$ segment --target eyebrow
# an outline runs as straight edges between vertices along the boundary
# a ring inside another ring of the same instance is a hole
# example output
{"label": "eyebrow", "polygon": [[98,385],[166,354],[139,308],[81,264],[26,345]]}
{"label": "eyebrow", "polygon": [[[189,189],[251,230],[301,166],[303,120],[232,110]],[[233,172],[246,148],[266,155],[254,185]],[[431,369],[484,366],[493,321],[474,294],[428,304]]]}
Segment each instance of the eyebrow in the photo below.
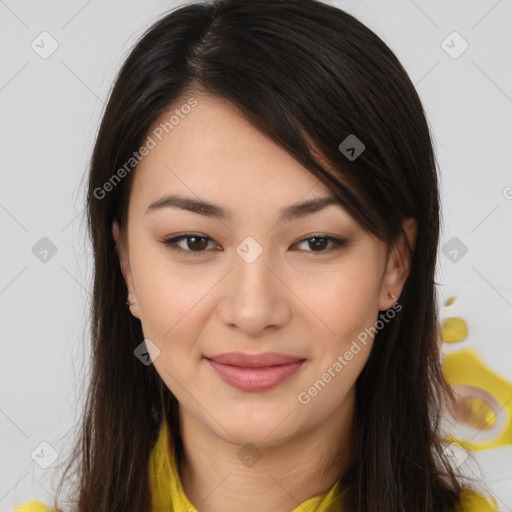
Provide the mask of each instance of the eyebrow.
{"label": "eyebrow", "polygon": [[[146,213],[164,208],[173,208],[188,211],[205,216],[222,219],[231,219],[232,215],[230,211],[220,206],[202,200],[185,197],[177,195],[167,195],[148,205]],[[328,196],[314,199],[282,208],[279,215],[279,221],[291,221],[320,211],[332,205],[343,208],[343,205],[334,197]]]}

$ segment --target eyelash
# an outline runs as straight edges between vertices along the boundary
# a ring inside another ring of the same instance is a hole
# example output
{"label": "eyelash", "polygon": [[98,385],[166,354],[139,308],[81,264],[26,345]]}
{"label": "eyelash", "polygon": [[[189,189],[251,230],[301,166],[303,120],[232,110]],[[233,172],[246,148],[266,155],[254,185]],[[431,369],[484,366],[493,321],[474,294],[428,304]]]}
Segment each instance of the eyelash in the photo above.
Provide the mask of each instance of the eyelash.
{"label": "eyelash", "polygon": [[[186,250],[176,247],[176,244],[182,240],[185,240],[189,238],[204,238],[208,240],[212,240],[208,237],[198,233],[187,233],[182,235],[167,239],[161,241],[167,247],[178,253],[193,257],[197,257],[203,255],[207,250],[197,251]],[[340,239],[320,233],[316,233],[298,241],[295,245],[314,239],[328,240],[332,241],[332,245],[325,250],[317,251],[310,250],[305,252],[308,252],[322,254],[329,253],[339,249],[349,242],[347,239]]]}

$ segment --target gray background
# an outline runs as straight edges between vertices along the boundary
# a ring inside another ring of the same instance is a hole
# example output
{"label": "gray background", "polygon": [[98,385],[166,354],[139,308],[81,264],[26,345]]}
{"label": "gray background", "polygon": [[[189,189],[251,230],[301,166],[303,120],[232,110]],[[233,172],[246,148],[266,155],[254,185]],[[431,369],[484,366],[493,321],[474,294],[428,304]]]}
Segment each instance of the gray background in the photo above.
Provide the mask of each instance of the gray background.
{"label": "gray background", "polygon": [[[80,386],[87,371],[87,313],[91,287],[90,256],[83,215],[84,175],[104,103],[116,73],[137,37],[155,20],[182,1],[30,1],[0,0],[0,218],[2,234],[0,276],[1,349],[0,368],[0,511],[10,511],[13,505],[37,498],[50,503],[52,469],[62,461],[84,394]],[[508,0],[414,0],[330,1],[356,16],[387,42],[406,68],[422,99],[434,134],[441,175],[443,210],[443,229],[438,274],[441,298],[458,295],[457,313],[469,320],[470,334],[464,342],[446,347],[446,351],[476,346],[485,363],[512,382],[512,173],[510,148],[512,143],[512,2]],[[487,487],[495,493],[502,511],[512,511],[512,444],[474,454]],[[55,448],[57,458],[47,470],[35,461],[42,448],[49,463]],[[51,44],[59,46],[50,56]]]}

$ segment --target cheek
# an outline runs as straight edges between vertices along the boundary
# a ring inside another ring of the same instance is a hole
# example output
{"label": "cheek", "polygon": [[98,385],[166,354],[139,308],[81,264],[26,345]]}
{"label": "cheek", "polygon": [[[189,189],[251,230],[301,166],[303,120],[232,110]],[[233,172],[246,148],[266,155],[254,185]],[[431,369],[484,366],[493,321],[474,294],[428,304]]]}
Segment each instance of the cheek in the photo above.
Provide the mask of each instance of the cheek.
{"label": "cheek", "polygon": [[332,352],[341,350],[366,328],[374,324],[377,318],[380,292],[380,280],[379,267],[369,258],[353,261],[348,261],[336,268],[330,268],[325,276],[319,274],[306,277],[303,285],[304,295],[309,288],[307,296],[310,308],[322,322],[318,325],[327,336],[321,336],[323,351]]}
{"label": "cheek", "polygon": [[161,350],[186,351],[193,345],[210,310],[209,297],[214,296],[211,292],[215,290],[215,284],[221,279],[217,272],[209,272],[198,265],[196,269],[193,264],[171,265],[164,251],[154,250],[150,251],[134,251],[132,258],[132,267],[139,306],[140,319],[145,337],[154,341]]}
{"label": "cheek", "polygon": [[160,339],[176,337],[177,333],[183,331],[189,321],[199,310],[200,306],[206,298],[207,292],[212,287],[208,285],[208,281],[196,281],[189,279],[180,279],[179,274],[159,273],[156,268],[147,278],[141,286],[140,298],[141,318],[144,328]]}
{"label": "cheek", "polygon": [[356,264],[340,269],[327,281],[316,307],[324,324],[329,327],[322,330],[328,334],[315,336],[312,371],[303,384],[298,400],[303,403],[311,401],[312,407],[309,413],[319,415],[326,410],[331,410],[347,400],[347,396],[367,362],[373,345],[373,331],[369,328],[374,326],[378,316],[379,278],[378,269],[370,266]]}
{"label": "cheek", "polygon": [[206,283],[200,284],[189,279],[185,280],[176,272],[170,273],[167,265],[164,273],[164,266],[157,264],[145,273],[141,273],[140,299],[141,313],[141,323],[145,339],[148,338],[159,347],[159,356],[154,362],[155,369],[167,386],[181,402],[188,399],[187,393],[183,394],[182,383],[196,381],[196,365],[200,357],[200,346],[197,342],[201,328],[201,320],[198,316],[206,303],[207,297],[206,293],[212,287]]}

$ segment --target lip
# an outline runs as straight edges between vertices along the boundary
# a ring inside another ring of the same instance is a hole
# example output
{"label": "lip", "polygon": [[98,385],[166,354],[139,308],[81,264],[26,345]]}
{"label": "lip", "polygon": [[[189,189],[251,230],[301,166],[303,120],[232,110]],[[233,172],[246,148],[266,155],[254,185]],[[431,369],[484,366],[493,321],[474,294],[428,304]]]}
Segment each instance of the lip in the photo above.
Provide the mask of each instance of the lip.
{"label": "lip", "polygon": [[259,368],[263,367],[288,364],[289,363],[295,363],[305,359],[303,358],[275,352],[269,352],[254,354],[239,352],[229,352],[231,353],[226,353],[207,356],[207,358],[221,364],[226,364],[248,368]]}
{"label": "lip", "polygon": [[305,359],[284,354],[271,352],[256,354],[248,354],[240,352],[222,353],[205,358],[224,382],[238,389],[246,391],[264,391],[275,387],[288,379],[300,369]]}

